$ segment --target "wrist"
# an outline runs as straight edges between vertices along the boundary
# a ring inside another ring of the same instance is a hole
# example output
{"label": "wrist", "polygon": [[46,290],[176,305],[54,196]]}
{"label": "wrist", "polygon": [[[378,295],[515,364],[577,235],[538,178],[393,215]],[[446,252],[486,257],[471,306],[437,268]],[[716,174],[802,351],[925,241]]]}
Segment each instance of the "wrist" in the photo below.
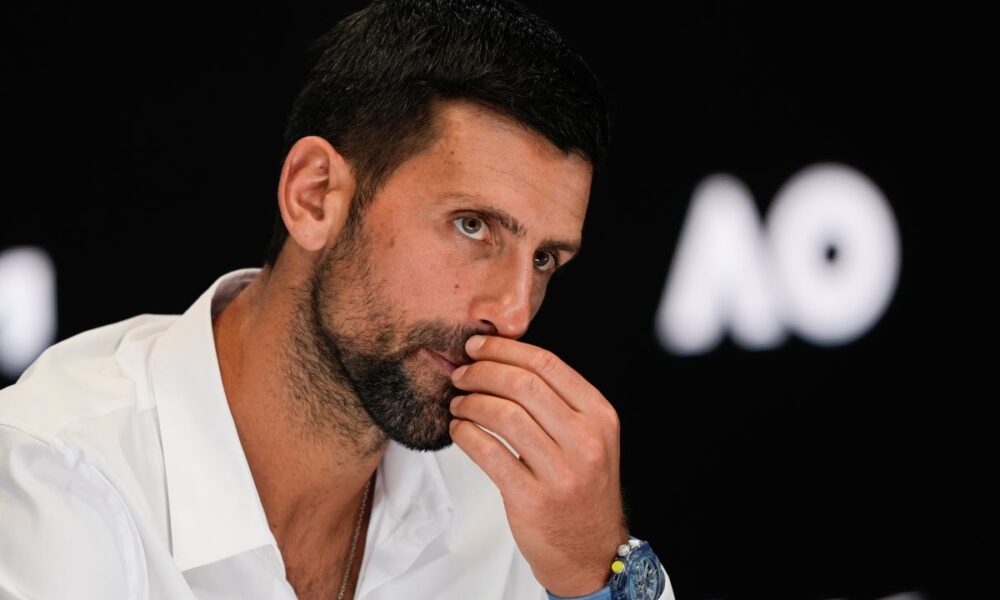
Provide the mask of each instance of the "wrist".
{"label": "wrist", "polygon": [[[547,600],[620,600],[657,599],[663,594],[666,582],[662,567],[658,558],[647,543],[629,534],[627,541],[619,546],[607,572],[609,576],[605,585],[593,592],[583,595],[557,595],[546,588]],[[560,590],[593,589],[597,586],[590,587],[584,586],[580,587],[566,586]]]}
{"label": "wrist", "polygon": [[561,580],[553,588],[546,587],[546,591],[552,599],[560,600],[564,599],[583,600],[591,600],[591,596],[600,592],[605,588],[609,589],[610,577],[612,573],[608,565],[604,566],[596,575],[592,572],[577,572],[573,578]]}
{"label": "wrist", "polygon": [[[623,526],[616,534],[617,538],[612,538],[608,540],[609,547],[602,546],[601,555],[596,557],[594,561],[589,561],[585,564],[581,563],[577,565],[577,569],[566,577],[558,580],[558,585],[551,588],[546,587],[550,600],[561,600],[565,599],[580,600],[602,600],[610,597],[610,584],[612,573],[613,561],[617,559],[617,550],[624,539],[626,544],[631,537],[627,528]],[[605,589],[609,591],[608,595],[600,595]]]}

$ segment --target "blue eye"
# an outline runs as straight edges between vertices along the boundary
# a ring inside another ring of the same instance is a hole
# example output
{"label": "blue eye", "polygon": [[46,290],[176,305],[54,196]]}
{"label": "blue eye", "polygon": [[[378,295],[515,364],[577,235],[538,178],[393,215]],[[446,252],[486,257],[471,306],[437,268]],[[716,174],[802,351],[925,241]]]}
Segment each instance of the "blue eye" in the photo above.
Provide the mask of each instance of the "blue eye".
{"label": "blue eye", "polygon": [[465,235],[476,240],[483,240],[486,230],[486,222],[481,218],[473,216],[463,216],[452,220],[458,230]]}

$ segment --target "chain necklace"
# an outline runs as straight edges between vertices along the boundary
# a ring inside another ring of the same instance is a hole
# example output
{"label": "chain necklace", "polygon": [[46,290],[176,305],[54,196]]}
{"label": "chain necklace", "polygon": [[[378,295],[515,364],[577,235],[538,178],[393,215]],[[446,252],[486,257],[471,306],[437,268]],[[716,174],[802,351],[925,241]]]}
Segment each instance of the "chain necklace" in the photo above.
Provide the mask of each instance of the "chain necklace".
{"label": "chain necklace", "polygon": [[367,502],[368,494],[372,478],[369,479],[366,484],[358,519],[350,549],[347,566],[337,598],[339,600],[343,599],[349,577],[352,569],[356,546],[358,540]]}

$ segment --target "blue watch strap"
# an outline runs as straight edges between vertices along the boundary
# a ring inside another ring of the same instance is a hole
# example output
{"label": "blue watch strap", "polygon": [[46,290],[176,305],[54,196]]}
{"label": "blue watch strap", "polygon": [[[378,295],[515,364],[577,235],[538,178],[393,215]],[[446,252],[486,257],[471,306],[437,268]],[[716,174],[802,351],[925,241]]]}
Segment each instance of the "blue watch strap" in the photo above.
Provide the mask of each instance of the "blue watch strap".
{"label": "blue watch strap", "polygon": [[557,596],[546,590],[549,600],[611,600],[611,587],[606,585],[605,587],[591,594],[583,596],[575,596],[571,597]]}

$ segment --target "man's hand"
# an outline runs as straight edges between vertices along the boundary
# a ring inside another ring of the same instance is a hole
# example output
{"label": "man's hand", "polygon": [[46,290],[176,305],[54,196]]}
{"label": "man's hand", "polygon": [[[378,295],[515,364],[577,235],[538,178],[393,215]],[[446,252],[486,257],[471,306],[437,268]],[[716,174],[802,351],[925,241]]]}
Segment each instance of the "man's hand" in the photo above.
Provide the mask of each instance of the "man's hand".
{"label": "man's hand", "polygon": [[[619,468],[619,421],[616,411],[598,390],[554,354],[536,346],[498,336],[472,336],[465,346],[474,363],[455,370],[451,377],[456,387],[473,392],[452,400],[452,413],[458,418],[452,422],[451,435],[455,443],[492,479],[501,493],[514,539],[537,579],[552,594],[563,596],[586,595],[605,586],[618,545],[629,539],[622,505]],[[501,436],[521,455],[519,460],[500,441],[476,426],[475,422]],[[478,338],[485,342],[476,348]]]}

